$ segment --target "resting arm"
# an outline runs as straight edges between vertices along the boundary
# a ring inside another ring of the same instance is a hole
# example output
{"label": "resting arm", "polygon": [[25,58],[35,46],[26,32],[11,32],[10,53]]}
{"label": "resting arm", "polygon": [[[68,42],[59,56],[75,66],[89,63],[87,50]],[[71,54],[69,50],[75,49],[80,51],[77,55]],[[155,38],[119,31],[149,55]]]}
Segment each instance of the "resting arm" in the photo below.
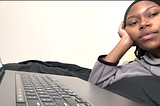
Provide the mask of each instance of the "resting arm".
{"label": "resting arm", "polygon": [[110,82],[111,84],[113,80],[112,79],[117,71],[117,67],[116,67],[118,63],[111,63],[104,61],[104,58],[107,56],[103,55],[101,56],[99,56],[98,59],[95,64],[90,74],[88,81],[93,84],[97,85],[101,87],[104,87],[110,84]]}
{"label": "resting arm", "polygon": [[124,31],[123,25],[123,21],[122,21],[119,27],[118,32],[118,33],[121,38],[119,42],[118,43],[114,48],[104,59],[105,61],[113,63],[118,62],[123,56],[132,46],[134,43],[133,41],[125,30]]}
{"label": "resting arm", "polygon": [[[101,61],[97,61],[93,68],[88,81],[91,82],[91,83],[102,87],[111,83],[111,80],[114,79],[115,76],[114,76],[117,71],[117,66],[116,66],[119,61],[126,52],[131,48],[134,43],[133,41],[127,33],[123,28],[123,21],[122,21],[118,31],[119,35],[121,38],[117,45],[114,48],[108,55],[101,59],[103,60]],[[104,61],[104,64],[101,63],[103,63],[102,61]],[[100,60],[99,58],[98,60]],[[106,63],[108,64],[105,64]]]}

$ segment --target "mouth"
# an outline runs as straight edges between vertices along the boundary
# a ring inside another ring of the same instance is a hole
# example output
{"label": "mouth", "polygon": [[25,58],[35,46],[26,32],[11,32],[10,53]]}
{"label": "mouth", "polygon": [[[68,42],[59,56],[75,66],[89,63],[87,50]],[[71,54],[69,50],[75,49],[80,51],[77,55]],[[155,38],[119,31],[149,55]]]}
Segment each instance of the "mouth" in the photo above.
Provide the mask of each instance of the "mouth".
{"label": "mouth", "polygon": [[144,33],[138,38],[141,39],[146,40],[151,38],[155,35],[154,34],[158,33],[158,31],[149,31]]}

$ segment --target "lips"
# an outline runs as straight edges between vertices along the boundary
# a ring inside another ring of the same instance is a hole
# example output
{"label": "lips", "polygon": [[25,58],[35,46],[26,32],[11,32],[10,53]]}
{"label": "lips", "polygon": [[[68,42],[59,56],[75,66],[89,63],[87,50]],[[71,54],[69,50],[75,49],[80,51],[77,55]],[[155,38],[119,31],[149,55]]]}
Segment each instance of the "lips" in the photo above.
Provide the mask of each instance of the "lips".
{"label": "lips", "polygon": [[157,31],[149,31],[144,33],[138,38],[144,38],[142,37],[148,36],[159,32]]}

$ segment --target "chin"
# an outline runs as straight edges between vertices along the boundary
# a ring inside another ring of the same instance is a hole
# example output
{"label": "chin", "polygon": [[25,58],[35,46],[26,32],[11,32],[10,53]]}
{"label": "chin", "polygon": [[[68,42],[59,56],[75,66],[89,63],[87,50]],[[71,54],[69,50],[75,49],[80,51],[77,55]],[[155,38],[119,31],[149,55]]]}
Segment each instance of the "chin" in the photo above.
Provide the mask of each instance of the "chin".
{"label": "chin", "polygon": [[150,42],[146,43],[143,43],[143,45],[137,45],[142,49],[148,51],[158,50],[159,49],[160,51],[160,42]]}
{"label": "chin", "polygon": [[141,48],[144,50],[151,52],[155,51],[159,49],[160,51],[160,45],[158,46],[154,46],[150,45],[149,47]]}

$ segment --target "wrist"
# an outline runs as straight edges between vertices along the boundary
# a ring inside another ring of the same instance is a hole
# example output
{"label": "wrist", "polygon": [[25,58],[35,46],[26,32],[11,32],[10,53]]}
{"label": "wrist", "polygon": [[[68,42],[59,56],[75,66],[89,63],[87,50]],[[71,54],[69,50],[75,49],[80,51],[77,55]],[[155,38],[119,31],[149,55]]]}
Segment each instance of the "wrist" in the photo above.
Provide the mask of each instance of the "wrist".
{"label": "wrist", "polygon": [[121,38],[121,39],[111,52],[103,59],[106,61],[112,63],[117,63],[122,57],[131,47],[133,45],[133,41],[128,38],[130,37],[126,38],[128,37],[125,37]]}

